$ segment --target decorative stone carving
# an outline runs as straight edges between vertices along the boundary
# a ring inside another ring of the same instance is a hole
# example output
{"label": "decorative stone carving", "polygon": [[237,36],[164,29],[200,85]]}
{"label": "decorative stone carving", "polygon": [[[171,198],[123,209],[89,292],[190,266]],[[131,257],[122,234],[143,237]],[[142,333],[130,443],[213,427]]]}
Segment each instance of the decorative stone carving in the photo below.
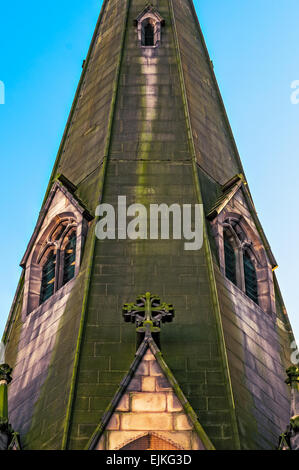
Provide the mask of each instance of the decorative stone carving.
{"label": "decorative stone carving", "polygon": [[123,306],[123,317],[126,322],[136,323],[136,331],[139,333],[145,333],[146,337],[151,335],[153,333],[159,333],[161,328],[161,323],[172,322],[174,315],[174,309],[172,304],[161,303],[160,297],[147,293],[138,297],[135,304],[133,303],[128,303]]}

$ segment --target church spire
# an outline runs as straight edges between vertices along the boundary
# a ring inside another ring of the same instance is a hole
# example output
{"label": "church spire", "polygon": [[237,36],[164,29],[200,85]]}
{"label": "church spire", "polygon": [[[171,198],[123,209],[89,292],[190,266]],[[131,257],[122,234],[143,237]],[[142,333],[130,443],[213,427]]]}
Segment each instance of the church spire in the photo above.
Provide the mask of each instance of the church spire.
{"label": "church spire", "polygon": [[[83,68],[82,75],[58,153],[41,213],[22,262],[23,272],[4,336],[7,360],[14,368],[14,380],[9,393],[10,422],[20,433],[23,449],[84,449],[99,425],[124,376],[128,375],[136,348],[136,332],[122,320],[121,306],[140,292],[159,292],[167,304],[172,301],[176,307],[176,321],[170,325],[163,341],[163,353],[183,393],[215,449],[274,448],[280,431],[276,423],[289,420],[289,395],[284,375],[292,335],[273,269],[276,263],[257,216],[196,15],[192,0],[153,0],[153,6],[139,0],[105,0]],[[164,319],[170,318],[171,308],[159,308],[158,299],[147,294],[124,312],[129,316],[140,309],[147,315],[139,333],[158,334],[148,304],[152,300]],[[152,205],[158,213],[158,234],[141,234],[139,224],[146,224]],[[112,228],[99,236],[98,226],[104,225],[106,209],[112,216]],[[163,381],[140,373],[138,380],[163,388]],[[196,208],[200,221],[198,230],[193,230],[190,209]],[[198,236],[202,244],[194,250],[186,249],[187,242]],[[120,217],[117,206],[120,199],[128,204]],[[187,230],[179,216],[184,213],[191,220]],[[135,431],[142,434],[143,422],[138,419]],[[187,450],[191,444],[184,440],[182,447]],[[274,424],[265,429],[266,420]]]}

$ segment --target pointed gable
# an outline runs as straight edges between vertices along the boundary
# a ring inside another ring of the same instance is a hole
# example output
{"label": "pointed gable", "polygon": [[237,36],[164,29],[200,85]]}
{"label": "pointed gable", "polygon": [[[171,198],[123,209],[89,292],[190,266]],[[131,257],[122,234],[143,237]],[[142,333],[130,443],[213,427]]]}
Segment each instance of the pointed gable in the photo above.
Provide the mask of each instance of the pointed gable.
{"label": "pointed gable", "polygon": [[124,379],[117,393],[103,418],[102,422],[92,439],[89,448],[99,450],[210,450],[214,448],[199,422],[195,413],[188,402],[164,360],[161,353],[152,338],[145,339],[137,353],[136,358],[128,374]]}
{"label": "pointed gable", "polygon": [[136,22],[138,22],[142,21],[147,18],[153,18],[160,22],[161,23],[165,22],[163,18],[156,8],[149,4],[138,16],[136,19]]}
{"label": "pointed gable", "polygon": [[278,266],[259,219],[247,184],[242,174],[241,174],[234,177],[222,186],[220,195],[207,213],[207,218],[212,221],[222,213],[226,209],[227,212],[236,212],[245,217],[254,230],[255,229],[266,251],[269,261],[274,269]]}
{"label": "pointed gable", "polygon": [[64,239],[66,244],[69,237],[63,237],[72,231],[75,240],[74,247],[74,273],[70,276],[72,278],[79,273],[82,252],[88,229],[88,222],[93,218],[84,205],[75,195],[76,187],[62,175],[59,175],[56,180],[47,198],[39,216],[36,226],[20,265],[24,268],[25,276],[24,292],[22,314],[23,312],[23,318],[41,305],[42,279],[42,270],[47,261],[52,246],[56,250],[55,259],[53,263],[55,271],[55,282],[53,282],[53,293],[59,290],[69,279],[62,279],[62,262],[57,264],[57,258],[61,256],[57,253],[63,248]]}
{"label": "pointed gable", "polygon": [[80,218],[83,217],[90,221],[92,217],[84,205],[74,194],[77,188],[68,180],[63,175],[59,175],[56,179],[41,211],[35,228],[25,253],[20,264],[22,268],[25,267],[33,247],[39,235],[43,232],[54,217],[58,217],[62,213],[72,213],[74,217]]}
{"label": "pointed gable", "polygon": [[224,275],[228,279],[244,293],[247,298],[259,305],[264,312],[271,313],[276,312],[273,274],[273,270],[278,267],[259,220],[246,182],[240,173],[231,179],[221,187],[221,194],[207,212],[207,219],[211,222],[212,231],[218,250],[220,269]]}

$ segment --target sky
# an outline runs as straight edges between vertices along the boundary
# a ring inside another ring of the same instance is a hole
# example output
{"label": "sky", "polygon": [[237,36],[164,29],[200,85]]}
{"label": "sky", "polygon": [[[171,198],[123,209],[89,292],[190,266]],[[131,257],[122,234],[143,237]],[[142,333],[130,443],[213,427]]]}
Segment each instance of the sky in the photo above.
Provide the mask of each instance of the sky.
{"label": "sky", "polygon": [[[299,340],[299,318],[297,314],[298,282],[297,267],[299,259],[298,247],[299,219],[295,213],[299,167],[299,104],[291,104],[292,83],[299,79],[299,0],[194,0],[195,5],[245,171],[259,216],[279,265],[276,272],[295,335]],[[0,80],[5,86],[5,104],[0,104],[0,159],[1,165],[0,208],[2,215],[0,238],[2,249],[0,268],[0,335],[3,331],[21,271],[19,264],[33,231],[46,189],[75,92],[102,2],[97,0],[45,0],[41,2],[34,0],[16,2],[2,2],[0,37]]]}

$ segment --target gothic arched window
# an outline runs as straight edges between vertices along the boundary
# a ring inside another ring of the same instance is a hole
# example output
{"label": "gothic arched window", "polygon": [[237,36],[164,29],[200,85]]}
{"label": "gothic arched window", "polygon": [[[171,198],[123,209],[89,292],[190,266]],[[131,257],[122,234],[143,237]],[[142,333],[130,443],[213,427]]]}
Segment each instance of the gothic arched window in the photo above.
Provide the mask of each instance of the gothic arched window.
{"label": "gothic arched window", "polygon": [[226,232],[224,232],[224,245],[225,267],[225,273],[227,278],[237,286],[236,258],[235,251],[232,243],[230,239],[230,238]]}
{"label": "gothic arched window", "polygon": [[260,264],[259,258],[254,247],[254,243],[249,239],[249,235],[241,220],[230,218],[225,220],[223,227],[223,271],[226,277],[249,297],[253,301],[259,305],[258,279],[257,274],[257,269],[260,268]]}
{"label": "gothic arched window", "polygon": [[63,286],[73,278],[75,274],[76,256],[76,233],[74,230],[69,237],[67,245],[65,247],[64,251],[63,274]]}
{"label": "gothic arched window", "polygon": [[27,315],[35,311],[44,312],[52,308],[55,301],[69,294],[73,287],[74,282],[72,279],[76,277],[80,270],[81,259],[88,230],[92,217],[84,205],[73,194],[75,187],[61,174],[54,183],[42,210],[31,239],[21,262],[25,277],[22,307],[22,317],[25,321]]}
{"label": "gothic arched window", "polygon": [[73,219],[67,219],[60,222],[51,232],[43,250],[39,261],[42,270],[40,296],[40,304],[44,303],[47,300],[58,290],[72,279],[75,277],[77,236],[76,224]]}
{"label": "gothic arched window", "polygon": [[245,251],[243,258],[244,264],[244,273],[245,285],[245,289],[247,296],[253,300],[254,302],[258,304],[258,287],[256,270],[253,262],[248,252],[249,251]]}
{"label": "gothic arched window", "polygon": [[56,260],[56,254],[54,250],[50,250],[47,257],[42,269],[41,291],[40,296],[40,303],[44,302],[53,295],[55,288],[55,282]]}

